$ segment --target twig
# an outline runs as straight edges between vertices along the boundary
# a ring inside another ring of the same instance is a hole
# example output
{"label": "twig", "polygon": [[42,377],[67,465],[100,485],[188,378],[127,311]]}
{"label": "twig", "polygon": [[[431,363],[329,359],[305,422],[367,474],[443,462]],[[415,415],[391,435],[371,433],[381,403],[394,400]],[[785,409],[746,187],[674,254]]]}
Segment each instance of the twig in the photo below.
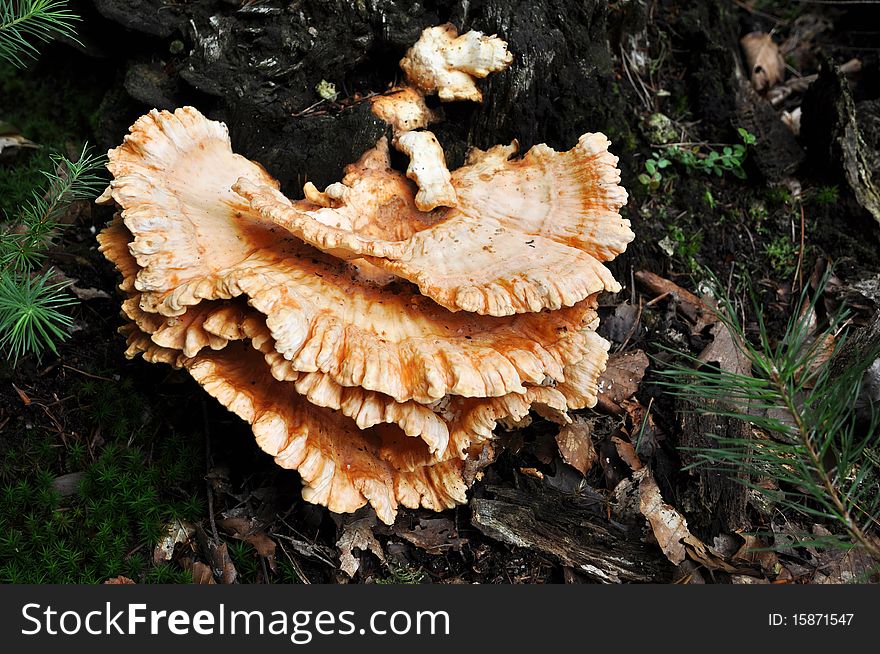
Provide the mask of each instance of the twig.
{"label": "twig", "polygon": [[62,367],[68,370],[78,373],[87,377],[104,381],[115,383],[116,380],[101,376],[92,374],[67,365],[62,363]]}
{"label": "twig", "polygon": [[[801,203],[800,208],[800,244],[797,264],[794,277],[798,279],[798,293],[803,289],[803,270],[802,266],[804,257],[805,243],[805,217],[803,205]],[[794,283],[794,278],[791,282]]]}
{"label": "twig", "polygon": [[304,584],[310,584],[312,583],[309,579],[305,574],[298,562],[289,554],[284,546],[282,541],[279,541],[278,543],[297,575]]}
{"label": "twig", "polygon": [[[623,49],[623,45],[621,43],[620,50],[622,67],[631,85],[639,98],[644,104],[647,111],[651,111],[652,108],[649,97],[647,97],[647,92],[644,87],[640,90],[636,85],[631,74],[627,63],[629,60]],[[641,94],[645,92],[645,96]]]}
{"label": "twig", "polygon": [[210,430],[206,406],[204,399],[202,398],[201,402],[205,435],[206,467],[206,479],[205,477],[208,504],[209,518],[213,536],[216,542],[219,543],[220,539],[216,524],[214,513],[213,492],[210,479],[207,473],[209,473],[211,464]]}

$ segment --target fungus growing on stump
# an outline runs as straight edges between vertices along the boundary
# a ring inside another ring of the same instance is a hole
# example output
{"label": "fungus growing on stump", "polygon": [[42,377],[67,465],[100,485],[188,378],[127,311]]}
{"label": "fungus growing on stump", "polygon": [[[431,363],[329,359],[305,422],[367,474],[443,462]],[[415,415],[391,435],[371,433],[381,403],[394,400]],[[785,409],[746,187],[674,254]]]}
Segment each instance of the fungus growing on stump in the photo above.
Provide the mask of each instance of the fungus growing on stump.
{"label": "fungus growing on stump", "polygon": [[532,410],[556,422],[569,422],[567,411],[595,405],[598,377],[604,369],[609,344],[596,334],[598,293],[620,288],[602,263],[621,253],[634,235],[618,212],[627,198],[605,137],[586,133],[572,150],[559,153],[541,144],[514,160],[515,145],[473,152],[465,166],[449,173],[446,202],[429,210],[417,198],[421,190],[405,173],[392,169],[385,139],[348,167],[344,179],[322,192],[307,184],[303,201],[289,201],[262,166],[233,153],[225,126],[189,107],[171,113],[153,111],[137,120],[122,145],[108,153],[112,184],[99,201],[117,205],[117,218],[99,235],[100,249],[121,273],[127,354],[182,368],[228,409],[250,424],[258,445],[281,465],[301,473],[304,499],[344,513],[371,503],[382,521],[392,523],[399,506],[444,510],[464,501],[472,478],[467,462],[482,459],[498,423],[517,423]]}

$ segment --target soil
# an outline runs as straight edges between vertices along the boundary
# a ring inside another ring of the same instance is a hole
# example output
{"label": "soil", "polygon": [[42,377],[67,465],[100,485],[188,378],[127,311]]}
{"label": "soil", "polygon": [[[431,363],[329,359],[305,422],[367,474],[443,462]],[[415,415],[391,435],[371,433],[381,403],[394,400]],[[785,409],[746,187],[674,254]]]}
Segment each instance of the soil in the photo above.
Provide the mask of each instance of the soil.
{"label": "soil", "polygon": [[[586,131],[601,131],[611,138],[630,197],[626,210],[637,238],[611,266],[625,290],[602,300],[603,333],[618,351],[643,350],[655,358],[635,398],[651,411],[656,430],[637,452],[657,480],[666,501],[683,511],[696,534],[706,540],[765,527],[768,518],[743,502],[732,514],[714,512],[708,490],[681,468],[685,428],[675,403],[653,383],[666,346],[698,353],[712,340],[708,331],[693,333],[680,316],[634,281],[636,271],[650,271],[695,293],[702,289],[709,268],[741,299],[750,281],[764,300],[773,330],[789,318],[795,296],[815,271],[833,263],[840,292],[827,301],[838,304],[852,285],[880,274],[876,253],[880,227],[844,166],[845,128],[814,127],[805,112],[800,138],[783,125],[778,112],[801,103],[798,95],[776,109],[750,89],[737,42],[745,32],[773,30],[778,42],[790,37],[808,12],[828,25],[791,55],[791,64],[804,76],[819,72],[822,65],[860,59],[861,72],[836,86],[849,89],[852,124],[862,125],[867,156],[880,147],[880,35],[862,27],[880,24],[880,8],[864,5],[839,8],[795,2],[606,2],[598,0],[416,0],[259,2],[94,0],[75,4],[82,15],[81,45],[53,43],[29,70],[18,73],[24,93],[55,86],[65,93],[39,95],[39,113],[71,127],[65,137],[72,144],[88,140],[104,150],[120,143],[130,124],[148,109],[194,105],[209,117],[227,122],[235,151],[263,164],[293,198],[308,179],[320,188],[341,178],[342,169],[386,132],[361,98],[387,89],[400,77],[398,61],[423,28],[446,22],[504,37],[518,63],[481,83],[486,101],[443,106],[445,118],[436,131],[452,168],[461,164],[468,149],[518,140],[524,150],[537,142],[566,150]],[[76,389],[87,378],[128,380],[148,404],[157,443],[199,438],[207,452],[204,478],[172,492],[211,500],[197,524],[211,535],[212,522],[234,511],[258,521],[262,530],[333,552],[347,519],[301,501],[297,473],[281,470],[257,448],[247,426],[214,402],[186,374],[124,357],[116,274],[96,249],[94,234],[110,219],[110,209],[83,204],[51,254],[51,262],[81,288],[100,289],[109,297],[83,301],[74,309],[75,327],[56,355],[0,365],[0,452],[14,448],[26,430],[45,430],[60,449],[80,440],[100,451],[94,419]],[[504,449],[470,493],[471,503],[442,514],[404,510],[394,528],[375,527],[389,564],[363,551],[354,581],[398,580],[405,570],[433,582],[538,583],[598,581],[579,572],[565,553],[513,545],[474,518],[499,501],[523,507],[559,506],[541,529],[569,531],[599,521],[617,483],[633,474],[609,443],[627,418],[585,410],[593,425],[593,439],[606,464],[594,466],[584,477],[562,462],[555,449],[554,428],[541,420],[500,438]],[[653,190],[638,180],[657,145],[646,123],[657,112],[673,120],[677,141],[699,144],[738,144],[740,126],[758,137],[744,164],[745,177],[708,175],[675,162]],[[665,582],[680,574],[639,526],[606,521],[602,548],[624,548],[637,564],[622,580]],[[285,553],[311,582],[348,581],[338,567],[288,547]],[[173,562],[182,567],[211,559],[206,550],[180,547]],[[0,118],[22,123],[18,98],[0,96]],[[621,305],[641,308],[633,328],[615,331]],[[323,80],[332,81],[341,95],[320,104],[314,88]],[[239,580],[263,582],[273,579],[263,564]],[[412,535],[443,526],[433,548]],[[874,305],[863,296],[855,314],[864,322]],[[59,455],[55,474],[70,472]]]}

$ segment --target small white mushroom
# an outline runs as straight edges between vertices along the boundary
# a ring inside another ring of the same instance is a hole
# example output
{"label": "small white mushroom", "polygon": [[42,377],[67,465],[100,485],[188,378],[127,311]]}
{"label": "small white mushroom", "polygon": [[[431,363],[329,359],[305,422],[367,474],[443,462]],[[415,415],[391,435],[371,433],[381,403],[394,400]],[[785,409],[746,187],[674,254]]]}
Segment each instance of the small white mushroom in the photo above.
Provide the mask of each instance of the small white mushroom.
{"label": "small white mushroom", "polygon": [[514,57],[508,51],[506,42],[494,35],[486,36],[477,31],[471,31],[459,36],[456,28],[450,24],[425,29],[420,38],[410,49],[400,63],[409,83],[427,94],[437,94],[442,101],[467,100],[481,102],[482,94],[475,83],[475,78],[483,78],[493,72],[501,71],[512,63]]}
{"label": "small white mushroom", "polygon": [[411,131],[400,135],[397,140],[397,147],[411,158],[406,175],[420,187],[415,197],[415,204],[420,211],[430,211],[439,206],[455,207],[457,199],[456,193],[451,183],[451,174],[446,166],[444,152],[434,134],[428,131]]}

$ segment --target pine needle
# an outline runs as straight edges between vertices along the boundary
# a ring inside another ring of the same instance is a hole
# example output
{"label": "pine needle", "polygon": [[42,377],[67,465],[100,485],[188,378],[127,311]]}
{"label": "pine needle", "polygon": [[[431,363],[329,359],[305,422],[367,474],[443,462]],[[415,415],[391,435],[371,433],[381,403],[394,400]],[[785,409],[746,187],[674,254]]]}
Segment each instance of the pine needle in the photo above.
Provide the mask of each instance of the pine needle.
{"label": "pine needle", "polygon": [[4,59],[16,67],[23,67],[27,59],[35,58],[38,54],[38,44],[48,42],[57,37],[62,36],[76,41],[74,24],[79,21],[80,17],[68,9],[66,1],[62,0],[0,0],[0,59]]}
{"label": "pine needle", "polygon": [[9,271],[0,271],[0,350],[15,364],[22,355],[32,353],[40,357],[47,349],[57,354],[56,343],[66,339],[68,333],[63,329],[72,325],[72,318],[60,310],[75,303],[75,299],[64,292],[68,282],[54,283],[50,281],[53,270],[47,270],[44,274],[37,276],[15,276]]}
{"label": "pine needle", "polygon": [[[880,527],[880,468],[877,449],[880,444],[880,411],[869,404],[864,416],[857,411],[864,373],[880,353],[880,347],[840,374],[832,374],[832,362],[846,341],[843,316],[837,316],[825,330],[814,333],[809,317],[828,279],[827,275],[812,298],[804,291],[781,338],[774,344],[764,319],[760,301],[752,297],[759,332],[756,344],[749,341],[729,299],[721,297],[718,318],[735,336],[751,366],[751,375],[740,375],[709,367],[690,355],[682,354],[682,361],[659,373],[666,379],[661,383],[674,395],[687,400],[699,413],[741,420],[763,431],[766,438],[731,438],[712,435],[714,446],[690,450],[699,466],[729,470],[732,464],[739,470],[738,480],[780,507],[813,519],[838,525],[842,536],[826,540],[844,547],[861,547],[880,563],[880,544],[871,534]],[[769,488],[755,480],[770,477],[778,488]],[[834,343],[831,355],[822,347],[824,343]]]}

